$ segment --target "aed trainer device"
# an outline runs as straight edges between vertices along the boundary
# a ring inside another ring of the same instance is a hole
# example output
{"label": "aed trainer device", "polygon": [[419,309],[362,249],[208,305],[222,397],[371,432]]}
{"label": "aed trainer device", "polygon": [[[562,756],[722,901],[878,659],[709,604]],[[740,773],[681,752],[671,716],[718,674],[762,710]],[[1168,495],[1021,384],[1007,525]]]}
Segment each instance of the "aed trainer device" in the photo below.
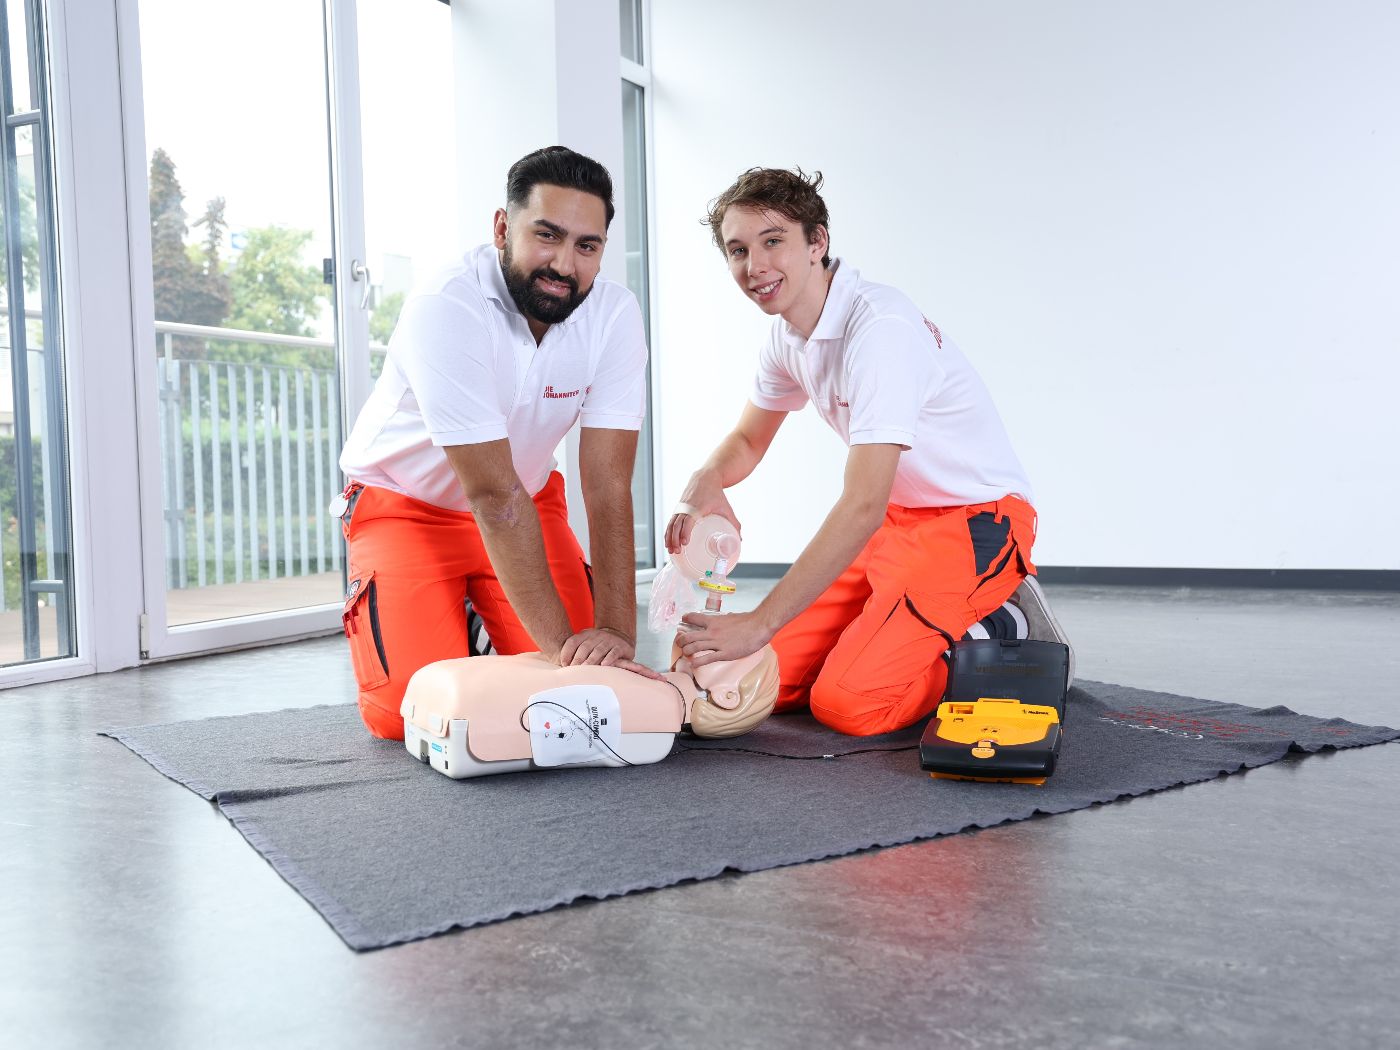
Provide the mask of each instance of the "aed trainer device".
{"label": "aed trainer device", "polygon": [[938,778],[1042,785],[1055,769],[1061,743],[1068,683],[1069,648],[1062,643],[1034,640],[981,639],[960,641],[950,649],[949,689],[926,728],[919,746],[921,768]]}

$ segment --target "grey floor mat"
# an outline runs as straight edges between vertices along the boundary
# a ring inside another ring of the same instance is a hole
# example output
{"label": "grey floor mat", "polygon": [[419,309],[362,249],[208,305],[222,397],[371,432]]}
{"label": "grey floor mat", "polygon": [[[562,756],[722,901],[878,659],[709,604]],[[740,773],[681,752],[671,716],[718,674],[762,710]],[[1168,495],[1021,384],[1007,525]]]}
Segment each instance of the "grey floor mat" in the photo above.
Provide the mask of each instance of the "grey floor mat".
{"label": "grey floor mat", "polygon": [[682,750],[659,764],[627,769],[560,770],[453,781],[415,761],[400,744],[369,739],[351,703],[106,730],[168,777],[211,800],[355,950],[378,948],[590,898],[603,898],[736,871],[755,871],[1088,807],[1268,764],[1289,753],[1364,746],[1400,738],[1396,730],[1304,716],[1281,707],[1261,709],[1083,681],[1071,693],[1059,770],[1044,787],[931,780],[917,765],[918,727],[873,739],[838,736],[804,716],[774,718],[752,734],[732,741],[681,740]]}

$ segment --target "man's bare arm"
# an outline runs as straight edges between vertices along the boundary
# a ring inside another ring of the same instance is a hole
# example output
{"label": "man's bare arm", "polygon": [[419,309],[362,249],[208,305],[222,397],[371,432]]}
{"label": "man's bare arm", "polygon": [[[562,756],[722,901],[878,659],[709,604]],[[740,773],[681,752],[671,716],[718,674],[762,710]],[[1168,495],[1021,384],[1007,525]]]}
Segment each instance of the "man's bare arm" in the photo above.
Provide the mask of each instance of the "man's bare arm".
{"label": "man's bare arm", "polygon": [[757,608],[775,631],[793,618],[824,592],[855,559],[883,521],[902,447],[889,444],[861,444],[850,449],[845,470],[843,492],[817,532],[790,569]]}
{"label": "man's bare arm", "polygon": [[656,679],[659,675],[635,660],[636,606],[631,478],[637,443],[637,432],[599,428],[582,428],[580,440],[580,481],[588,518],[593,575],[595,616],[594,626],[574,634],[562,646],[559,662],[565,665],[594,664],[624,668]]}
{"label": "man's bare arm", "polygon": [[720,659],[737,659],[750,654],[768,642],[776,632],[818,598],[854,560],[882,523],[902,447],[889,444],[853,445],[847,459],[843,493],[795,563],[753,612],[714,616],[688,614],[683,621],[692,627],[681,636],[684,652],[697,667]]}
{"label": "man's bare arm", "polygon": [[597,627],[615,631],[635,643],[636,609],[634,524],[631,484],[638,441],[638,431],[583,427],[581,431],[579,453],[581,487],[588,519],[594,588],[595,623]]}
{"label": "man's bare arm", "polygon": [[487,553],[509,603],[541,652],[558,661],[560,650],[572,633],[565,609],[547,569],[547,559],[537,510],[514,468],[508,439],[469,445],[449,446],[443,448],[462,488],[483,539]]}

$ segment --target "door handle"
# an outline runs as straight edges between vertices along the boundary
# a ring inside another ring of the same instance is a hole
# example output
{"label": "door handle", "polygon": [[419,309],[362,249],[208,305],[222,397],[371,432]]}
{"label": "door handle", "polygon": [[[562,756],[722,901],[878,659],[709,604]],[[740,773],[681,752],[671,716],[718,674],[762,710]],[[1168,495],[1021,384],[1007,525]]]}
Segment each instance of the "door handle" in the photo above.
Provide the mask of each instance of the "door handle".
{"label": "door handle", "polygon": [[364,281],[364,288],[360,303],[360,309],[367,309],[372,290],[371,279],[371,273],[369,267],[356,258],[351,265],[351,276],[354,281]]}

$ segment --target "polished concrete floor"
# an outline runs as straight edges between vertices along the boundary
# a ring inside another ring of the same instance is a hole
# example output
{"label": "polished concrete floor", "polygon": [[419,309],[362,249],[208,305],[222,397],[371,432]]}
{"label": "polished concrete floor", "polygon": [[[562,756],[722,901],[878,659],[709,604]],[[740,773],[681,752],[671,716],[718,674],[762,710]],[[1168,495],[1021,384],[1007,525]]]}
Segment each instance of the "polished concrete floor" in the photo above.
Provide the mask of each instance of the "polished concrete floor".
{"label": "polished concrete floor", "polygon": [[[580,905],[367,954],[354,954],[208,803],[164,778],[97,728],[346,700],[353,688],[339,639],[323,639],[0,693],[0,1047],[581,1047],[1356,1048],[1400,1046],[1400,743],[1298,758],[1216,781],[1096,808],[893,849]],[[1052,587],[1056,609],[1077,642],[1081,677],[1379,724],[1400,724],[1400,595]]]}

